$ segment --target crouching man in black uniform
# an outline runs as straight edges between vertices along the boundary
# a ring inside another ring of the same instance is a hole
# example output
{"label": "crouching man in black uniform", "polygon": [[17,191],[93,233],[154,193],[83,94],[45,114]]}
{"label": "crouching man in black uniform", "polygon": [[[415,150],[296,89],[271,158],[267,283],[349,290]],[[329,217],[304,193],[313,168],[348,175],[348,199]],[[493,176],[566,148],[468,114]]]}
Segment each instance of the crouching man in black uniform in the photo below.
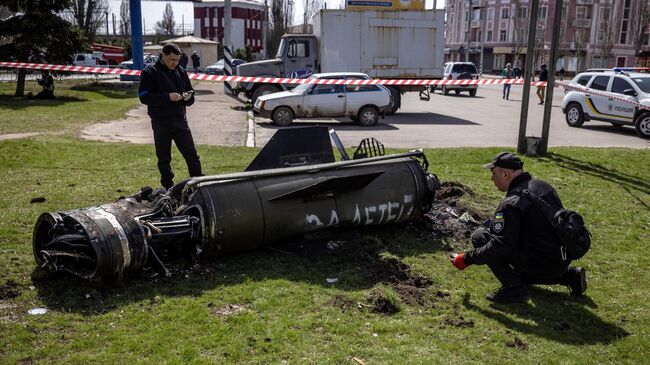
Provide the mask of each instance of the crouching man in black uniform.
{"label": "crouching man in black uniform", "polygon": [[163,47],[161,57],[154,65],[149,65],[142,71],[139,88],[139,97],[142,103],[148,105],[148,114],[151,119],[159,170],[161,175],[161,185],[167,189],[174,185],[174,174],[171,168],[171,144],[173,140],[186,161],[190,176],[203,176],[200,162],[186,117],[186,107],[194,104],[193,88],[185,71],[179,64],[181,51],[174,43],[168,43]]}
{"label": "crouching man in black uniform", "polygon": [[579,296],[583,295],[587,287],[586,274],[584,268],[572,267],[552,227],[540,209],[529,199],[521,196],[517,192],[527,189],[541,198],[555,208],[561,208],[562,204],[555,189],[545,182],[531,177],[529,173],[523,171],[523,161],[513,153],[501,152],[489,163],[482,167],[492,171],[492,180],[500,191],[506,192],[506,196],[498,206],[493,218],[473,233],[471,239],[475,249],[456,255],[451,263],[461,271],[471,264],[488,265],[502,286],[486,298],[491,301],[504,304],[526,302],[529,297],[526,284],[561,284],[570,287],[572,295]]}

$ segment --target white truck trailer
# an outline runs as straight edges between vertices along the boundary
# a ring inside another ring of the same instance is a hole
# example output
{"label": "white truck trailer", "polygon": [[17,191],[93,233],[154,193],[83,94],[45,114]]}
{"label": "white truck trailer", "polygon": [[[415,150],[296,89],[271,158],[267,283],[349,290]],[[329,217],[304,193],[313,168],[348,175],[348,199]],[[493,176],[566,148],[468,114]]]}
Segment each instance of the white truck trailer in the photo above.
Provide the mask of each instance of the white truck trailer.
{"label": "white truck trailer", "polygon": [[[444,64],[444,10],[388,11],[366,11],[322,10],[313,17],[313,34],[288,34],[283,37],[275,58],[243,64],[237,67],[237,76],[259,76],[305,78],[314,73],[327,72],[361,72],[378,79],[442,79]],[[235,89],[236,93],[243,92],[254,102],[258,96],[287,89],[292,85],[241,83]],[[401,94],[412,91],[423,92],[424,99],[428,99],[428,86],[389,86],[394,98],[395,104],[392,114],[401,106]]]}

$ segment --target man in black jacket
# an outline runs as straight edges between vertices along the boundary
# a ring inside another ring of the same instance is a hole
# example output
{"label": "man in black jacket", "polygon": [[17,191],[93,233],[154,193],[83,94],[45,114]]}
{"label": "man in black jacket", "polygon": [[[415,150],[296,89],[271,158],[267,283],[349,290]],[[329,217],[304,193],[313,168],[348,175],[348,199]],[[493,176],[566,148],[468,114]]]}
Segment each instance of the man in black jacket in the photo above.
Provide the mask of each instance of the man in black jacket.
{"label": "man in black jacket", "polygon": [[472,264],[487,264],[501,284],[500,288],[486,297],[491,301],[504,304],[525,302],[529,299],[526,284],[561,284],[569,286],[572,295],[579,296],[583,295],[587,287],[586,274],[584,268],[572,267],[553,229],[541,210],[530,200],[518,194],[525,189],[538,196],[555,208],[561,208],[562,204],[556,190],[545,182],[534,178],[523,170],[523,161],[513,153],[501,152],[492,161],[483,167],[491,170],[493,183],[501,191],[506,192],[506,196],[498,206],[492,219],[473,233],[471,239],[475,249],[456,255],[452,260],[452,264],[461,270]]}
{"label": "man in black jacket", "polygon": [[182,68],[178,67],[181,51],[174,43],[168,43],[163,48],[161,56],[155,64],[147,66],[141,73],[139,89],[139,97],[142,103],[148,106],[148,113],[151,118],[159,170],[161,175],[161,185],[167,189],[174,185],[173,180],[174,174],[171,168],[171,144],[173,140],[186,161],[190,176],[203,176],[200,162],[186,117],[186,107],[191,106],[194,102],[193,88],[187,75]]}

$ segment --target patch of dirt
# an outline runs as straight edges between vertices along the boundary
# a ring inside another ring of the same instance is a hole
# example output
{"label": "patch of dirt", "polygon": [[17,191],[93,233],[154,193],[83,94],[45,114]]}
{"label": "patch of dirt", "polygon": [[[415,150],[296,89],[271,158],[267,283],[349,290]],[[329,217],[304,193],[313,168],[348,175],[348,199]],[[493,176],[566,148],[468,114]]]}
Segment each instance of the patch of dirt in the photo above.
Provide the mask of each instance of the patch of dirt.
{"label": "patch of dirt", "polygon": [[340,294],[336,294],[332,299],[330,302],[330,304],[341,309],[341,310],[346,311],[352,308],[356,308],[357,306],[357,302],[352,299],[344,295]]}
{"label": "patch of dirt", "polygon": [[30,200],[30,204],[36,203],[40,203],[45,202],[48,200],[44,197],[35,197]]}
{"label": "patch of dirt", "polygon": [[0,286],[0,300],[5,300],[14,298],[20,295],[21,292],[20,287],[17,283],[11,280],[8,280],[4,285]]}
{"label": "patch of dirt", "polygon": [[371,312],[378,313],[389,315],[397,313],[401,310],[400,309],[397,304],[390,298],[386,296],[382,290],[374,288],[369,293],[366,299],[371,308]]}
{"label": "patch of dirt", "polygon": [[506,342],[506,346],[519,349],[520,350],[527,350],[529,345],[518,337],[514,337],[513,341],[510,341]]}
{"label": "patch of dirt", "polygon": [[229,304],[218,307],[214,307],[212,303],[208,303],[208,307],[210,308],[210,313],[218,317],[223,317],[232,315],[249,309],[249,305]]}
{"label": "patch of dirt", "polygon": [[450,250],[461,249],[465,249],[472,233],[490,216],[482,212],[459,201],[460,197],[467,195],[471,197],[476,196],[472,189],[458,182],[443,182],[441,187],[436,193],[436,198],[431,210],[419,219],[411,224],[411,228],[420,232],[421,237],[427,237],[439,240],[450,238],[452,242],[446,242]]}
{"label": "patch of dirt", "polygon": [[459,318],[455,319],[447,319],[443,321],[443,324],[448,326],[452,326],[462,328],[470,328],[474,327],[474,321],[472,320],[465,320],[461,315]]}

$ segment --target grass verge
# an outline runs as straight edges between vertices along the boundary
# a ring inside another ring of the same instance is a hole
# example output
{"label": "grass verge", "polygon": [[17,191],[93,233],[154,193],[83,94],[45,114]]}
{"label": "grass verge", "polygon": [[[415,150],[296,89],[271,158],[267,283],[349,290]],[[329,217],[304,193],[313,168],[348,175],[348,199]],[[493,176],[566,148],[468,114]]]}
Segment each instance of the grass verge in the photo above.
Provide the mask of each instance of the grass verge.
{"label": "grass verge", "polygon": [[[99,85],[93,84],[88,80],[72,80],[60,81],[56,80],[55,85],[56,100],[35,100],[24,97],[14,97],[16,83],[0,82],[0,108],[2,115],[2,123],[0,123],[0,134],[32,132],[51,134],[77,135],[79,130],[86,125],[96,122],[123,118],[124,113],[139,103],[137,97],[137,88],[116,84],[103,84]],[[42,89],[35,81],[27,80],[25,88],[25,95],[29,92],[36,94]]]}
{"label": "grass verge", "polygon": [[[83,142],[70,138],[41,137],[0,142],[0,278],[0,362],[85,363],[311,363],[315,364],[354,363],[354,358],[370,363],[644,363],[649,355],[650,305],[646,299],[650,283],[648,248],[650,240],[650,170],[646,169],[650,150],[557,148],[547,158],[525,159],[527,170],[555,185],[567,206],[583,213],[594,235],[593,249],[579,263],[587,268],[591,284],[586,298],[574,299],[564,287],[539,287],[532,291],[532,301],[525,305],[491,307],[483,296],[498,285],[486,267],[472,267],[459,273],[448,262],[449,247],[439,240],[418,234],[404,225],[363,231],[362,240],[329,254],[309,258],[267,250],[224,256],[199,271],[187,271],[165,280],[130,278],[123,286],[102,288],[62,275],[44,278],[34,267],[30,242],[34,222],[41,212],[66,210],[105,203],[137,191],[142,185],[155,185],[158,178],[152,146]],[[427,150],[432,170],[444,181],[460,181],[476,193],[463,202],[489,213],[501,197],[480,165],[491,158],[498,149],[462,149]],[[198,146],[207,174],[241,171],[256,154],[256,149]],[[380,273],[396,271],[428,282],[414,301],[403,299],[404,289]],[[392,314],[368,310],[373,301],[390,304]],[[186,169],[179,154],[174,155],[174,168],[181,176]],[[50,309],[44,316],[30,316],[26,311],[37,306]],[[45,198],[45,202],[30,204],[32,198]]]}

